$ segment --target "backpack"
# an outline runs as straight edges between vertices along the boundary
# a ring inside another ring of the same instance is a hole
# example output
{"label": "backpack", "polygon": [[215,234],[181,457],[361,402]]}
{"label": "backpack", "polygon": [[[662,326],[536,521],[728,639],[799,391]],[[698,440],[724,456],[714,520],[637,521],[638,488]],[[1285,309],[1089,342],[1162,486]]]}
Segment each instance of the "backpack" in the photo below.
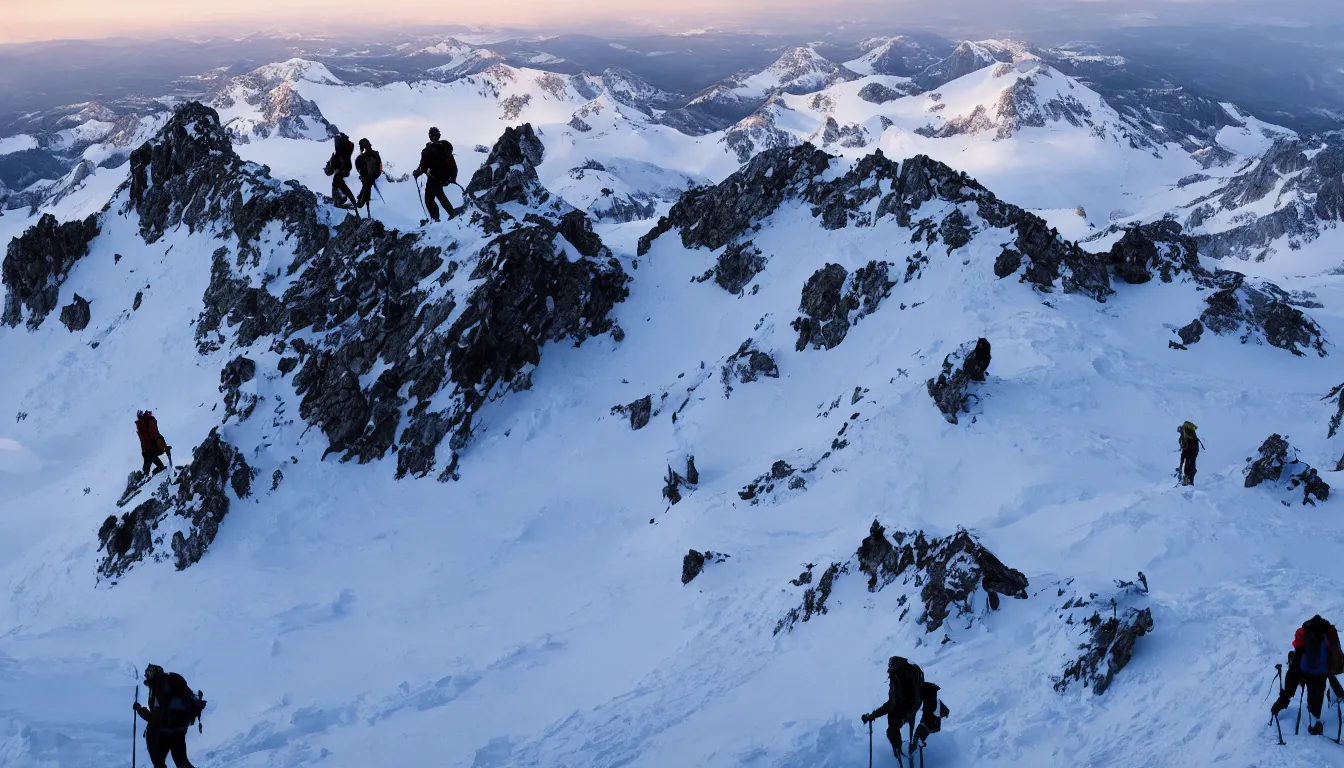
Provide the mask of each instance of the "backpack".
{"label": "backpack", "polygon": [[194,694],[183,677],[176,673],[167,673],[166,681],[167,696],[156,703],[165,710],[164,728],[184,730],[197,722],[206,705],[206,701]]}
{"label": "backpack", "polygon": [[1182,451],[1190,452],[1197,449],[1199,442],[1196,431],[1197,427],[1191,421],[1187,421],[1177,429],[1180,434],[1180,438]]}
{"label": "backpack", "polygon": [[1340,647],[1337,635],[1333,631],[1333,626],[1323,620],[1318,623],[1313,619],[1303,624],[1303,643],[1298,655],[1298,666],[1305,673],[1317,676],[1336,675],[1344,673],[1344,652]]}
{"label": "backpack", "polygon": [[431,142],[433,164],[430,169],[438,180],[446,184],[456,182],[458,170],[453,153],[453,147],[450,142],[442,139]]}
{"label": "backpack", "polygon": [[336,137],[336,152],[334,157],[337,161],[337,166],[338,170],[348,173],[352,168],[351,159],[355,150],[355,145],[346,134],[342,133]]}
{"label": "backpack", "polygon": [[361,180],[370,183],[376,182],[381,176],[383,172],[383,167],[380,155],[374,150],[369,150],[368,152],[362,153],[358,156],[356,162],[359,167],[359,171]]}
{"label": "backpack", "polygon": [[924,675],[920,667],[901,657],[894,656],[889,659],[888,667],[889,679],[889,714],[895,719],[891,722],[901,722],[910,721],[921,706],[923,697]]}

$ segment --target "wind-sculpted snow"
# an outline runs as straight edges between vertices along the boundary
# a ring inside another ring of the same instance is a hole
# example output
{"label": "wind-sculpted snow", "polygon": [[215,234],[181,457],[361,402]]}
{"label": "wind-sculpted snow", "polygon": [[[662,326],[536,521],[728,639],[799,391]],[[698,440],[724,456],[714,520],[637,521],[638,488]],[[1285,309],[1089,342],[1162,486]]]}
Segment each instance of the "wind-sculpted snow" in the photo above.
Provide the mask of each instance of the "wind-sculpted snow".
{"label": "wind-sculpted snow", "polygon": [[[106,552],[98,570],[103,578],[119,579],[132,565],[145,559],[162,560],[171,558],[179,571],[199,561],[218,533],[219,526],[235,501],[250,496],[254,472],[237,449],[222,439],[216,428],[204,442],[193,450],[191,463],[159,483],[148,498],[118,519],[115,515],[108,517],[99,531],[100,551]],[[143,481],[135,471],[128,481],[128,486]]]}
{"label": "wind-sculpted snow", "polygon": [[60,223],[48,213],[31,229],[9,243],[0,272],[6,292],[4,306],[0,321],[13,327],[24,321],[26,309],[28,328],[37,328],[60,303],[60,287],[76,263],[88,253],[89,244],[99,233],[99,225],[96,216],[80,221]]}
{"label": "wind-sculpted snow", "polygon": [[[805,589],[802,605],[789,611],[776,625],[775,634],[795,628],[796,624],[828,612],[827,602],[837,579],[856,570],[868,576],[868,592],[880,592],[898,581],[905,593],[900,601],[902,620],[916,607],[906,601],[917,597],[920,610],[916,620],[928,634],[939,630],[949,619],[967,617],[969,623],[977,613],[1000,608],[1000,596],[1027,599],[1028,579],[1020,572],[1008,567],[964,530],[947,537],[931,537],[920,531],[894,531],[889,537],[886,528],[875,520],[852,560],[830,565],[816,586]],[[800,586],[811,582],[811,569],[793,584]]]}

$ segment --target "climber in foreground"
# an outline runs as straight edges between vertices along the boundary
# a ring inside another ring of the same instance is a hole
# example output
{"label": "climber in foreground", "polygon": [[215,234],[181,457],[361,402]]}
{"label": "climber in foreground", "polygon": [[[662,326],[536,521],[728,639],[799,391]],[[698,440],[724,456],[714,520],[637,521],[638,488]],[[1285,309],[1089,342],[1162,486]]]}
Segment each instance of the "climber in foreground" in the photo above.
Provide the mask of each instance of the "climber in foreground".
{"label": "climber in foreground", "polygon": [[1316,614],[1298,629],[1292,642],[1293,649],[1288,656],[1288,668],[1280,695],[1271,708],[1271,715],[1275,717],[1288,706],[1300,687],[1305,685],[1308,709],[1310,714],[1308,734],[1323,735],[1322,708],[1327,682],[1332,686],[1337,697],[1344,697],[1344,692],[1335,676],[1344,673],[1344,657],[1336,628]]}
{"label": "climber in foreground", "polygon": [[430,140],[422,151],[419,167],[412,174],[417,180],[422,174],[427,177],[424,195],[424,201],[429,218],[436,222],[440,221],[439,206],[441,204],[448,213],[450,219],[458,213],[447,199],[444,191],[446,186],[457,184],[458,169],[454,158],[452,143],[442,139],[438,127],[431,127],[428,134]]}
{"label": "climber in foreground", "polygon": [[372,148],[370,140],[362,137],[359,143],[360,153],[354,163],[357,174],[362,186],[355,203],[356,210],[364,207],[371,218],[371,196],[376,184],[383,171],[381,156]]}
{"label": "climber in foreground", "polygon": [[1178,469],[1181,479],[1181,485],[1192,486],[1196,472],[1196,460],[1202,444],[1196,433],[1196,425],[1189,421],[1185,421],[1178,429],[1179,436],[1180,462]]}
{"label": "climber in foreground", "polygon": [[150,411],[137,411],[136,428],[142,451],[143,465],[141,472],[146,479],[150,476],[151,463],[154,467],[153,475],[167,469],[159,456],[166,454],[171,462],[171,447],[167,445],[165,440],[159,431],[156,419]]}
{"label": "climber in foreground", "polygon": [[[889,699],[876,710],[860,717],[866,725],[883,716],[888,718],[887,735],[898,761],[903,763],[901,727],[906,726],[912,730],[910,750],[911,755],[926,742],[928,735],[941,731],[941,720],[950,714],[949,709],[938,700],[939,687],[925,681],[922,668],[901,657],[893,656],[888,661]],[[916,729],[915,722],[922,709],[922,716]]]}
{"label": "climber in foreground", "polygon": [[346,134],[340,133],[335,139],[335,150],[329,159],[324,170],[325,174],[333,178],[331,195],[334,205],[339,208],[346,208],[346,200],[356,207],[355,212],[358,217],[357,197],[350,189],[346,181],[352,170],[352,158],[355,148],[353,143]]}
{"label": "climber in foreground", "polygon": [[137,701],[134,706],[135,711],[147,724],[145,730],[146,748],[154,768],[166,768],[167,757],[171,754],[176,768],[193,768],[186,751],[186,732],[198,719],[206,704],[197,694],[193,694],[183,677],[176,673],[165,673],[161,667],[152,664],[145,667],[144,682],[148,692],[148,708]]}

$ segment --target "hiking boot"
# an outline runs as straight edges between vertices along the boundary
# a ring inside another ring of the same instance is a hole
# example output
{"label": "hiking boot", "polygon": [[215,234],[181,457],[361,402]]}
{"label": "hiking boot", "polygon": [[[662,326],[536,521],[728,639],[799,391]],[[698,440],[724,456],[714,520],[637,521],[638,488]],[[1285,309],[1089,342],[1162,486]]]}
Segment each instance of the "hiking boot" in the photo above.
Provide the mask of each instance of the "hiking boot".
{"label": "hiking boot", "polygon": [[1309,735],[1323,735],[1323,731],[1324,727],[1323,722],[1317,722],[1317,723],[1309,725],[1308,730]]}

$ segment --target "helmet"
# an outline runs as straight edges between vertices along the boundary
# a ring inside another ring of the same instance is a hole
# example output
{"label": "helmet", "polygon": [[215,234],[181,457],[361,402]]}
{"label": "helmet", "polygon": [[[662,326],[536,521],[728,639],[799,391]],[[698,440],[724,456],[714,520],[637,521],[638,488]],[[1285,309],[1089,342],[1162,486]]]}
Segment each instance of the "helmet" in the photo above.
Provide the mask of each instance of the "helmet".
{"label": "helmet", "polygon": [[362,138],[359,142],[359,146],[361,150],[367,150],[371,149],[371,145],[370,141],[366,138]]}
{"label": "helmet", "polygon": [[438,140],[441,135],[439,129],[436,127],[431,127],[428,133],[430,140]]}

